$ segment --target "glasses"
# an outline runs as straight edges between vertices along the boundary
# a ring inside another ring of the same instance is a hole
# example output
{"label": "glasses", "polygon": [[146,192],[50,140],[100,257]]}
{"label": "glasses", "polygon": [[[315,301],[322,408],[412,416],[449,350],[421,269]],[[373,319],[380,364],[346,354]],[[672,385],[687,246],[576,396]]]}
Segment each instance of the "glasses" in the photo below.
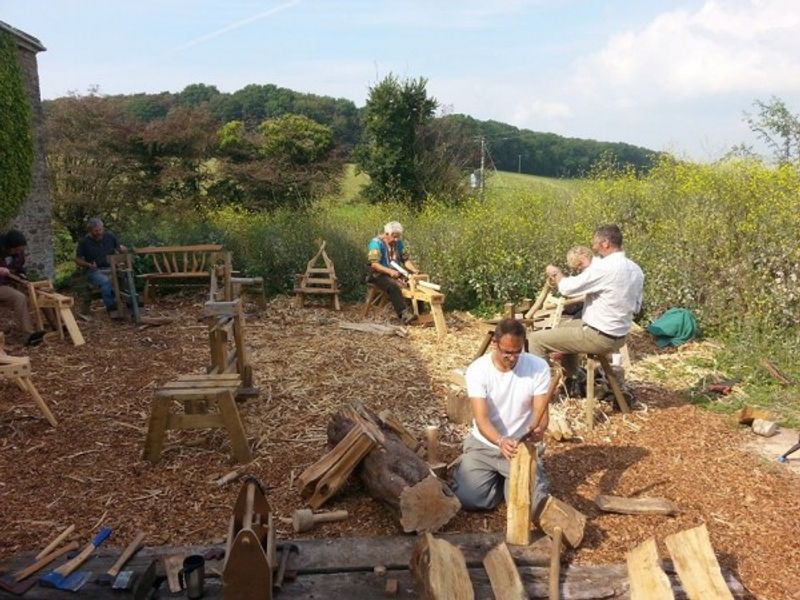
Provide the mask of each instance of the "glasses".
{"label": "glasses", "polygon": [[497,348],[498,352],[503,356],[510,357],[518,356],[522,354],[525,348],[521,348],[512,350],[508,350],[504,349],[498,345]]}

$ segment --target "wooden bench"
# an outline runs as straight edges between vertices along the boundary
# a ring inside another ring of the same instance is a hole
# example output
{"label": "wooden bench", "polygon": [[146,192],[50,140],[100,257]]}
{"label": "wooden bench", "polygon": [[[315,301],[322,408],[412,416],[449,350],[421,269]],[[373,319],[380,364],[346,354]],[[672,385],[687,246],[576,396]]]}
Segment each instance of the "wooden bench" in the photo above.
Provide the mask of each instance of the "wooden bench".
{"label": "wooden bench", "polygon": [[212,271],[220,271],[226,295],[231,286],[230,281],[232,274],[231,253],[224,250],[223,245],[213,244],[202,244],[202,245],[151,247],[136,248],[133,252],[136,256],[142,257],[147,271],[136,276],[145,281],[143,295],[145,304],[152,301],[157,284],[167,282],[171,285],[188,280],[192,282],[185,285],[211,284]]}

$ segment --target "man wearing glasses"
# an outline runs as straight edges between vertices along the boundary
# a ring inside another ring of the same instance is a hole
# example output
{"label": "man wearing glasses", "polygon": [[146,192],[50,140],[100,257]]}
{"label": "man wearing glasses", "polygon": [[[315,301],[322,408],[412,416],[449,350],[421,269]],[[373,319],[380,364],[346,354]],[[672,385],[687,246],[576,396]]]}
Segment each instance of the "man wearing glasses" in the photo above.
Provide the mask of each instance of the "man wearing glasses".
{"label": "man wearing glasses", "polygon": [[[454,476],[453,490],[466,510],[486,510],[495,508],[507,494],[510,459],[515,455],[519,441],[523,438],[539,442],[548,426],[548,388],[550,380],[550,369],[544,360],[523,351],[526,333],[524,326],[513,318],[506,318],[499,322],[494,332],[491,352],[475,360],[467,369],[465,378],[474,418],[471,432],[463,444],[464,452]],[[549,484],[541,462],[541,457],[537,455],[537,474],[532,507],[536,509],[546,497]]]}
{"label": "man wearing glasses", "polygon": [[420,272],[411,260],[403,241],[403,227],[399,222],[393,221],[385,224],[383,233],[369,241],[368,250],[369,273],[366,281],[387,293],[398,318],[406,325],[416,319],[416,315],[409,309],[402,295],[401,289],[403,274],[391,265],[392,262],[400,265],[413,275]]}

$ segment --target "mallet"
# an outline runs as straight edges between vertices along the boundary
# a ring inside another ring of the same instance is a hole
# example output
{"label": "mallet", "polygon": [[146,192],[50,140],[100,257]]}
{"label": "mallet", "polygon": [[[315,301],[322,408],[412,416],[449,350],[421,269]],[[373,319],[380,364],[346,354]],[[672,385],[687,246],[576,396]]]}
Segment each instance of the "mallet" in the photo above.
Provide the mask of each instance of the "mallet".
{"label": "mallet", "polygon": [[347,510],[340,510],[315,514],[309,509],[297,509],[293,515],[293,527],[295,532],[305,532],[310,530],[320,523],[332,522],[344,520],[349,516]]}

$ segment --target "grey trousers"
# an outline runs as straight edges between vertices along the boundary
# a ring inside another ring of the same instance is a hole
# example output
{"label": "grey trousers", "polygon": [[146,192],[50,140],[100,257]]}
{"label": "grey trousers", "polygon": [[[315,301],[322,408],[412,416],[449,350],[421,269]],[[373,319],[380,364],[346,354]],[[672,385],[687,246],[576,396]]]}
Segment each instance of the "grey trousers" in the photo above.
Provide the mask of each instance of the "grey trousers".
{"label": "grey trousers", "polygon": [[[462,457],[453,478],[453,490],[465,510],[487,510],[495,508],[508,494],[509,460],[504,457],[500,451],[485,444],[470,434],[464,441]],[[541,460],[541,450],[537,456],[536,478],[532,508],[535,512],[548,495],[551,486]]]}
{"label": "grey trousers", "polygon": [[577,354],[583,353],[596,354],[610,354],[618,351],[625,343],[625,337],[618,339],[612,339],[584,325],[583,321],[578,319],[564,321],[555,328],[537,331],[528,335],[529,353],[545,358],[548,352],[555,351],[566,353],[561,361],[567,376],[573,375],[577,367]]}

